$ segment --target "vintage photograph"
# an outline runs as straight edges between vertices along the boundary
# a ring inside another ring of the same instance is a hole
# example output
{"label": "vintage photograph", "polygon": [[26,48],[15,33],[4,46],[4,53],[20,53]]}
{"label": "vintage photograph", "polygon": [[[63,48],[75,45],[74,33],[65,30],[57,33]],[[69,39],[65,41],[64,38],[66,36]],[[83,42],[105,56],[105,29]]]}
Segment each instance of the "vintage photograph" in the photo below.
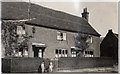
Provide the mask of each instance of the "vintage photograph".
{"label": "vintage photograph", "polygon": [[26,0],[17,1],[17,0],[14,2],[9,2],[7,1],[1,2],[1,51],[2,55],[1,56],[2,64],[1,62],[2,73],[52,73],[69,72],[92,73],[118,73],[118,18],[118,3],[116,2],[77,2],[73,0],[73,2],[45,2],[33,0],[25,1]]}

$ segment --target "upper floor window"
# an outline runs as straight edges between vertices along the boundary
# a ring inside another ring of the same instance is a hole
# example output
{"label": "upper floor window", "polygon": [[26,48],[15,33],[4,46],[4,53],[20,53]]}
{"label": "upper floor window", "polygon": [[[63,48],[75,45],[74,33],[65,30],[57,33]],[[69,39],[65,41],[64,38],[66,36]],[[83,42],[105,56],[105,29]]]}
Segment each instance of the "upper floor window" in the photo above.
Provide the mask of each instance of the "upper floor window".
{"label": "upper floor window", "polygon": [[66,40],[66,33],[61,32],[57,32],[57,40],[64,41],[62,40]]}
{"label": "upper floor window", "polygon": [[17,26],[17,33],[18,35],[22,35],[25,34],[25,28],[24,30],[23,26]]}
{"label": "upper floor window", "polygon": [[92,43],[93,41],[92,36],[89,35],[87,41],[86,42]]}

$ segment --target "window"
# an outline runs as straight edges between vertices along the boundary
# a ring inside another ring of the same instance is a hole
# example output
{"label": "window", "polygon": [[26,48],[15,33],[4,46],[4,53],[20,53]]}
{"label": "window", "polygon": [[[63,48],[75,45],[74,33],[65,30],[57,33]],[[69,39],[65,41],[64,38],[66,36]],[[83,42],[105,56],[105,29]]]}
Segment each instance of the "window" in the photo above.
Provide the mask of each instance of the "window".
{"label": "window", "polygon": [[85,57],[93,57],[93,51],[85,51]]}
{"label": "window", "polygon": [[28,57],[28,50],[26,49],[22,50],[24,49],[20,49],[19,51],[13,50],[13,55],[16,57]]}
{"label": "window", "polygon": [[86,42],[92,43],[92,36],[88,36],[88,38]]}
{"label": "window", "polygon": [[26,49],[24,52],[24,56],[27,57],[28,55],[28,51]]}
{"label": "window", "polygon": [[69,50],[65,50],[65,57],[67,57],[68,51]]}
{"label": "window", "polygon": [[76,52],[75,47],[71,47],[71,51],[72,57],[76,57]]}
{"label": "window", "polygon": [[76,51],[72,51],[71,54],[72,52],[72,57],[76,57]]}
{"label": "window", "polygon": [[17,26],[17,34],[20,35],[25,34],[25,29],[24,31],[25,28],[21,26]]}
{"label": "window", "polygon": [[59,50],[57,48],[55,52],[55,57],[57,58],[59,54]]}
{"label": "window", "polygon": [[20,50],[18,53],[19,58],[20,57],[22,57],[22,52]]}
{"label": "window", "polygon": [[68,51],[69,50],[63,49],[56,49],[55,52],[56,56],[55,54],[55,57],[67,57]]}
{"label": "window", "polygon": [[69,51],[65,50],[65,54],[68,54],[68,52]]}
{"label": "window", "polygon": [[89,36],[90,42],[91,44],[93,41],[92,36]]}
{"label": "window", "polygon": [[61,50],[59,50],[59,52],[58,56],[61,57],[62,53],[61,55]]}
{"label": "window", "polygon": [[66,33],[58,32],[57,33],[57,40],[64,41],[62,40],[66,40]]}
{"label": "window", "polygon": [[58,49],[56,49],[56,54],[58,54]]}

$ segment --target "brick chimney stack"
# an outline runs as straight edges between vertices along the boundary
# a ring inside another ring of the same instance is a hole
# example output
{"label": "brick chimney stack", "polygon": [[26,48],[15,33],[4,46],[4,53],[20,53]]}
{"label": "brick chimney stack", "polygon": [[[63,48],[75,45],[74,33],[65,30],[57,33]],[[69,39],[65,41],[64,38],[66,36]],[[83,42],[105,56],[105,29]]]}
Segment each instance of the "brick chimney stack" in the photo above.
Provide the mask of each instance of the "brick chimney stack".
{"label": "brick chimney stack", "polygon": [[89,12],[87,12],[87,8],[85,8],[83,9],[82,18],[83,18],[87,20],[88,22],[89,16]]}

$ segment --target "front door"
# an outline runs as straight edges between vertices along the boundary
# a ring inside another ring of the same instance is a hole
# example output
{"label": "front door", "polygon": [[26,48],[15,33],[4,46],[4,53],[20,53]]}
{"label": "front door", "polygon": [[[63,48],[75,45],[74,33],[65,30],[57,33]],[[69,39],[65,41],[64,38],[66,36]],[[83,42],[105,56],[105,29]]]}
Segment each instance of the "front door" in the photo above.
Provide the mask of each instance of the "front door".
{"label": "front door", "polygon": [[43,52],[45,48],[41,47],[36,47],[34,44],[33,47],[34,57],[38,57],[43,58]]}
{"label": "front door", "polygon": [[37,47],[33,46],[34,57],[39,57],[39,49]]}
{"label": "front door", "polygon": [[38,57],[39,55],[38,56],[39,50],[37,49],[38,48],[34,49],[34,57]]}

